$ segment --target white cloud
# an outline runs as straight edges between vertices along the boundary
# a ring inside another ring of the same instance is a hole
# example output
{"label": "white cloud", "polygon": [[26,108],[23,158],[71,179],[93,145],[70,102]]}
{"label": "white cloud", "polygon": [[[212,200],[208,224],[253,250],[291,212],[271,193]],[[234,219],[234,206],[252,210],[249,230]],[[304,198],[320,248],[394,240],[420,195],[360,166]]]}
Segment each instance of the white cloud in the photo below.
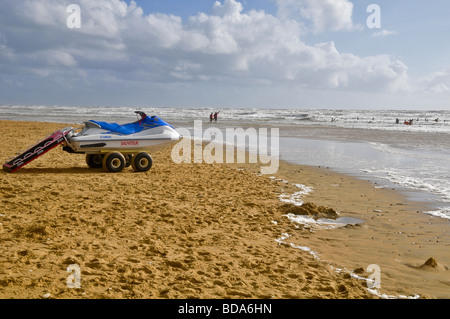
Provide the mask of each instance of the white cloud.
{"label": "white cloud", "polygon": [[297,20],[308,19],[312,24],[312,30],[315,32],[331,31],[350,30],[355,29],[352,21],[353,5],[351,1],[347,0],[277,0],[278,8],[278,16],[283,19],[293,19]]}
{"label": "white cloud", "polygon": [[386,30],[383,30],[375,32],[372,34],[372,37],[384,37],[392,35],[396,35],[398,33],[395,31]]}
{"label": "white cloud", "polygon": [[444,93],[450,93],[450,69],[444,69],[444,70],[433,73],[421,78],[417,80],[416,85],[417,89],[422,91],[426,93],[435,93],[439,94]]}
{"label": "white cloud", "polygon": [[29,24],[33,23],[40,26],[57,27],[63,22],[65,23],[64,16],[59,13],[65,12],[66,8],[67,7],[57,1],[33,1],[27,0],[25,1],[14,1],[13,7],[18,15],[24,15],[22,21],[28,20]]}
{"label": "white cloud", "polygon": [[51,50],[45,50],[31,56],[31,58],[36,60],[40,62],[49,67],[73,67],[77,64],[75,60],[72,55],[68,53],[63,51]]}
{"label": "white cloud", "polygon": [[240,17],[241,12],[243,11],[243,7],[241,3],[234,0],[225,0],[223,4],[220,1],[216,1],[213,6],[212,10],[212,14],[215,15],[232,19],[239,19]]}

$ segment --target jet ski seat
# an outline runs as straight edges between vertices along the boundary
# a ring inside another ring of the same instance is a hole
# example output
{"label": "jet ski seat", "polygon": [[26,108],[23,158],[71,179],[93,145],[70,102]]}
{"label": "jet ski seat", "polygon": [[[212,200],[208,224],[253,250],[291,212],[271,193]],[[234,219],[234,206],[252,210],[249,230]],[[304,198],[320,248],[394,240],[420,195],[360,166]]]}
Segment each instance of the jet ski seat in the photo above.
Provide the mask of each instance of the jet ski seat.
{"label": "jet ski seat", "polygon": [[147,116],[139,121],[132,123],[122,125],[115,123],[110,123],[99,121],[95,121],[91,120],[90,122],[95,124],[102,129],[109,131],[113,133],[125,135],[129,135],[137,133],[153,128],[164,126],[171,126],[156,116],[151,117]]}

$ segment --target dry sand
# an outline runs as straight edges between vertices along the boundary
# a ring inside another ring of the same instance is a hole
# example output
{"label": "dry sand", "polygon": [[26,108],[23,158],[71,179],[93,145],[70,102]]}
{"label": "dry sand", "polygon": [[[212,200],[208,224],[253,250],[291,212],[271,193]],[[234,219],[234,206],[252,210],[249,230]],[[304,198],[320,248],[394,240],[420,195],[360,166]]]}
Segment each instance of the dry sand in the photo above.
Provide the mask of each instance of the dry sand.
{"label": "dry sand", "polygon": [[[275,178],[257,175],[259,166],[252,164],[173,164],[169,149],[153,154],[154,166],[149,173],[134,173],[131,168],[117,174],[87,168],[83,155],[69,154],[57,148],[13,174],[0,171],[0,298],[216,298],[379,298],[368,290],[366,281],[349,274],[367,277],[371,274],[364,271],[370,263],[379,265],[381,272],[381,287],[377,293],[392,296],[419,296],[423,298],[450,298],[448,221],[416,212],[425,208],[418,203],[411,203],[394,191],[375,188],[372,184],[320,168],[283,164]],[[294,224],[285,216],[289,213],[300,213],[297,207],[279,201],[280,193],[292,194],[297,191],[295,182],[313,187],[313,192],[303,198],[312,215],[316,206],[323,206],[321,217],[335,214],[363,219],[362,225],[325,229]],[[40,138],[67,125],[51,123],[0,121],[0,160],[4,163],[8,158]],[[77,264],[81,269],[80,288],[69,288],[67,267]],[[299,247],[308,247],[317,254],[306,251]]]}

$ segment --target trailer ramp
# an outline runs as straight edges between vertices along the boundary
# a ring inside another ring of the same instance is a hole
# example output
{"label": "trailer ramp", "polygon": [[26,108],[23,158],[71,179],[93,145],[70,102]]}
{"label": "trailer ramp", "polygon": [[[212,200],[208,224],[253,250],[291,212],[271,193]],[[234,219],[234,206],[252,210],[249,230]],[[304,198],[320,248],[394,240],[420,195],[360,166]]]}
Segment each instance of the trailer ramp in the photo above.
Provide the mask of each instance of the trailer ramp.
{"label": "trailer ramp", "polygon": [[68,134],[72,132],[72,128],[66,128],[61,130],[58,130],[50,134],[45,138],[39,141],[35,144],[31,146],[25,151],[14,157],[9,159],[3,166],[3,170],[11,173],[16,171],[51,150],[65,141]]}

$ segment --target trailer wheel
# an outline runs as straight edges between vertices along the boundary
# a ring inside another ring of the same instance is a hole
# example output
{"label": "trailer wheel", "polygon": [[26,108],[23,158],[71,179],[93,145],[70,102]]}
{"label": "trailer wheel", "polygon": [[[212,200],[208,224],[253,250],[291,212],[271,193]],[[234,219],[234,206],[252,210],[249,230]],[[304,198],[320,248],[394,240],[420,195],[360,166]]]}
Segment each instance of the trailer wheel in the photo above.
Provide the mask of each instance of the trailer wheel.
{"label": "trailer wheel", "polygon": [[121,153],[117,152],[111,152],[104,157],[103,163],[103,167],[109,171],[110,172],[116,173],[120,172],[124,169],[125,165],[125,158]]}
{"label": "trailer wheel", "polygon": [[94,169],[101,168],[103,167],[103,163],[104,155],[100,154],[87,154],[86,157],[86,162],[89,167]]}
{"label": "trailer wheel", "polygon": [[132,165],[132,159],[133,155],[131,154],[124,154],[125,160],[126,160],[125,165],[125,167],[128,167]]}
{"label": "trailer wheel", "polygon": [[134,171],[139,172],[145,172],[150,170],[153,164],[153,162],[152,158],[149,154],[145,152],[140,152],[142,153],[135,154],[132,159],[132,166]]}

